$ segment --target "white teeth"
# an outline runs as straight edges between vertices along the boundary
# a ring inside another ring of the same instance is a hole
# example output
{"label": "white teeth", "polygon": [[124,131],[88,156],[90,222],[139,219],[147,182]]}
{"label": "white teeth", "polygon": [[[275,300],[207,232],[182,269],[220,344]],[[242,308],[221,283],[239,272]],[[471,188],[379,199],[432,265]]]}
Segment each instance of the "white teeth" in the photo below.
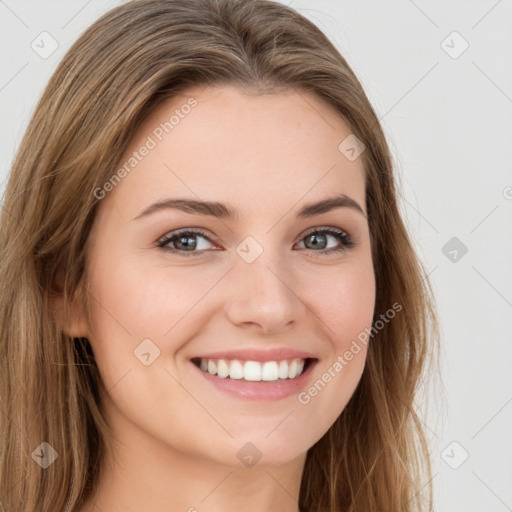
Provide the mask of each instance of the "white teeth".
{"label": "white teeth", "polygon": [[279,364],[278,375],[280,379],[284,379],[288,378],[288,365],[287,361],[281,361]]}
{"label": "white teeth", "polygon": [[210,360],[209,359],[207,369],[208,367],[208,372],[213,375],[216,375],[217,373],[217,366],[215,362],[216,361]]}
{"label": "white teeth", "polygon": [[277,361],[268,361],[263,363],[255,361],[245,361],[220,359],[216,360],[201,358],[198,365],[200,369],[220,378],[241,379],[248,381],[274,381],[286,379],[293,379],[301,375],[303,371],[305,363],[305,359],[297,359]]}
{"label": "white teeth", "polygon": [[262,366],[260,363],[253,361],[246,361],[244,365],[244,379],[250,381],[261,381]]}
{"label": "white teeth", "polygon": [[244,377],[244,368],[240,361],[232,361],[230,364],[230,371],[229,375],[231,379],[243,379]]}
{"label": "white teeth", "polygon": [[225,360],[219,360],[217,366],[217,375],[221,378],[225,378],[229,376],[229,371],[230,373],[229,367]]}
{"label": "white teeth", "polygon": [[274,361],[270,361],[272,362],[265,362],[262,367],[262,380],[267,381],[274,381],[278,379],[278,363]]}
{"label": "white teeth", "polygon": [[291,364],[289,366],[288,373],[288,377],[291,379],[295,378],[297,374],[297,360],[293,360]]}

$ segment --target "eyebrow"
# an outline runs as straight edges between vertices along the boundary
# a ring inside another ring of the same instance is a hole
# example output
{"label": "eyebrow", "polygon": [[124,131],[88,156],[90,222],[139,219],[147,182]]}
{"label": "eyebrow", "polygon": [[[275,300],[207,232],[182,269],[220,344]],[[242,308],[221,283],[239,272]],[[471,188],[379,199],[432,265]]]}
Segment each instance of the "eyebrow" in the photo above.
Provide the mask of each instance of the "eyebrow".
{"label": "eyebrow", "polygon": [[[238,217],[238,212],[226,204],[218,202],[192,200],[175,198],[177,199],[166,199],[160,200],[150,205],[140,212],[133,220],[139,219],[161,210],[170,209],[176,209],[187,213],[205,215],[223,219],[230,219]],[[308,218],[328,212],[336,208],[349,208],[358,212],[366,218],[366,216],[361,206],[353,199],[343,194],[339,194],[341,195],[304,205],[297,214],[297,218]]]}

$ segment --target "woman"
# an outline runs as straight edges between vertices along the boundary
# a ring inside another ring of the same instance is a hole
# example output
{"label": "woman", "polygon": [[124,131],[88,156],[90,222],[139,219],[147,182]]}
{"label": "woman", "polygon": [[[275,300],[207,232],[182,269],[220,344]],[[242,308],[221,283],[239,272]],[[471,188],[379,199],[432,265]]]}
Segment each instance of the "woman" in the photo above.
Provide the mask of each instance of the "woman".
{"label": "woman", "polygon": [[290,8],[265,0],[135,0],[113,9],[90,27],[71,48],[49,82],[17,154],[6,191],[0,229],[3,294],[1,306],[2,397],[0,491],[2,511],[230,511],[408,511],[431,508],[430,466],[426,441],[412,402],[435,337],[436,323],[429,286],[398,211],[390,153],[377,118],[361,86],[343,57],[314,25]]}

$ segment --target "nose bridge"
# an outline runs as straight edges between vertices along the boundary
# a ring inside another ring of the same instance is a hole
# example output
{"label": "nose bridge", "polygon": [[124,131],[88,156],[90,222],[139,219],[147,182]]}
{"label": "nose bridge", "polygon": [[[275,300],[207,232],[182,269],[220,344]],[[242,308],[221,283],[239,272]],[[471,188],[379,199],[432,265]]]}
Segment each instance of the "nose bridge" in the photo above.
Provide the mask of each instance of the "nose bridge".
{"label": "nose bridge", "polygon": [[257,323],[266,331],[282,329],[297,320],[303,312],[304,306],[298,297],[291,279],[291,273],[279,252],[279,247],[271,247],[270,237],[266,237],[264,244],[251,237],[247,237],[236,249],[233,272],[231,272],[231,298],[228,309],[228,314],[234,323]]}

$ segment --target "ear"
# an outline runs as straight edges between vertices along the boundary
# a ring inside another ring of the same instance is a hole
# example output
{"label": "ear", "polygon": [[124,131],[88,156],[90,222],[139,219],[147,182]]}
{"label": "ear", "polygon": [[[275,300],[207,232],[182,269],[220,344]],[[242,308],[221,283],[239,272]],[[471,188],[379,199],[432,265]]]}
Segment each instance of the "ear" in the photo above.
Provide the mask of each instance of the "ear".
{"label": "ear", "polygon": [[53,282],[52,290],[50,300],[50,306],[56,322],[60,329],[66,334],[73,338],[89,337],[89,328],[85,308],[83,304],[82,284],[81,282],[76,296],[71,299],[67,309],[63,293],[65,272],[59,268]]}

